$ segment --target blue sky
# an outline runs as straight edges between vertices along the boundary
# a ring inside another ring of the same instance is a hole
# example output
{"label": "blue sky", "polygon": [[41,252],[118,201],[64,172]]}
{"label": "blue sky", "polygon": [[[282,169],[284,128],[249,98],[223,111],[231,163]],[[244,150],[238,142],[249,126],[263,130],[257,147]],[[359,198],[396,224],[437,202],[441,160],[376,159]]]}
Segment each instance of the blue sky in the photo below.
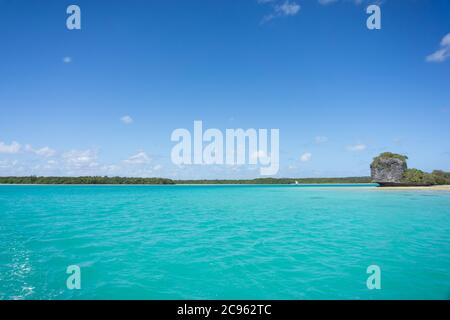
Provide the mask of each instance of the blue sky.
{"label": "blue sky", "polygon": [[[435,169],[450,170],[450,37],[450,2],[445,0],[386,0],[381,3],[382,30],[367,30],[365,7],[377,1],[325,0],[243,0],[65,1],[26,1],[0,0],[0,175],[92,175],[161,176],[175,178],[245,178],[258,177],[259,172],[250,167],[202,166],[178,167],[171,163],[170,152],[174,144],[169,138],[173,130],[179,128],[192,129],[194,120],[202,120],[205,128],[280,128],[280,177],[368,176],[370,160],[381,151],[399,152],[409,155],[409,166],[429,171]],[[82,30],[66,29],[66,7],[75,3],[81,7]]]}

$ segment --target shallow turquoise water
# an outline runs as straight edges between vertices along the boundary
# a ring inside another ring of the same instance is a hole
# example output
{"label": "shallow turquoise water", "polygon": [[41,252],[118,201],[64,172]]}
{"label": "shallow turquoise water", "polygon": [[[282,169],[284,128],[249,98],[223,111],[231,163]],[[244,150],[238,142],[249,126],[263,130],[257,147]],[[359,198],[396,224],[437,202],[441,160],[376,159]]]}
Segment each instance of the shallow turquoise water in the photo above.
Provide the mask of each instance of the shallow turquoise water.
{"label": "shallow turquoise water", "polygon": [[[280,186],[0,186],[0,299],[117,299],[352,299],[450,299],[450,191],[387,191],[374,188],[342,187],[335,188]],[[366,286],[366,268],[373,263],[381,267],[381,290],[368,290]],[[67,290],[66,285],[66,267],[78,264],[81,268],[81,290]]]}

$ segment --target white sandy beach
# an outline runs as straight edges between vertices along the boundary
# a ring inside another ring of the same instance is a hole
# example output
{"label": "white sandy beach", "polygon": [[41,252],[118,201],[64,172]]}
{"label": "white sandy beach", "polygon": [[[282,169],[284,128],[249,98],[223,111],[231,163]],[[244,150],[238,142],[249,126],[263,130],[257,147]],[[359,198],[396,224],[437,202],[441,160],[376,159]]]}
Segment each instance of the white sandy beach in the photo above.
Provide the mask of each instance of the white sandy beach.
{"label": "white sandy beach", "polygon": [[406,187],[408,186],[402,187],[382,187],[376,189],[380,190],[421,190],[440,191],[444,191],[442,190],[450,191],[450,185],[439,185],[435,186],[420,186],[414,187],[416,186]]}

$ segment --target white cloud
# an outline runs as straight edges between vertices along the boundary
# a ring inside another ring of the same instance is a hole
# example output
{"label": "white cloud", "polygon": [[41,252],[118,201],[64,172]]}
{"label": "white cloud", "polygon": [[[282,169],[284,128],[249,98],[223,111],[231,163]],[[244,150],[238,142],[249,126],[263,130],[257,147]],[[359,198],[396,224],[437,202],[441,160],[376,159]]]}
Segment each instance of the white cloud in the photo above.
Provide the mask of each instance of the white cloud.
{"label": "white cloud", "polygon": [[450,33],[448,33],[441,41],[441,46],[449,46],[450,44]]}
{"label": "white cloud", "polygon": [[4,143],[5,142],[0,142],[0,153],[13,154],[19,153],[21,149],[21,145],[18,142],[14,141],[9,145]]}
{"label": "white cloud", "polygon": [[144,152],[140,152],[132,156],[126,160],[124,160],[125,163],[132,164],[146,164],[150,162],[151,160],[149,156]]}
{"label": "white cloud", "polygon": [[352,151],[362,151],[366,149],[368,147],[364,144],[354,144],[356,145],[351,145],[347,147],[347,150]]}
{"label": "white cloud", "polygon": [[67,64],[72,62],[72,58],[68,56],[67,56],[62,59],[64,63],[66,63]]}
{"label": "white cloud", "polygon": [[120,171],[121,167],[118,165],[112,164],[108,164],[110,165],[104,165],[100,168],[104,174],[109,175],[113,174],[114,175],[118,174]]}
{"label": "white cloud", "polygon": [[18,161],[16,160],[0,160],[0,169],[9,169],[17,165],[18,163]]}
{"label": "white cloud", "polygon": [[312,156],[312,154],[308,152],[307,152],[303,154],[302,154],[300,158],[300,161],[305,162],[307,162],[311,160]]}
{"label": "white cloud", "polygon": [[128,115],[126,115],[120,118],[120,119],[123,123],[127,125],[133,123],[133,121],[134,121],[132,117]]}
{"label": "white cloud", "polygon": [[153,161],[147,153],[140,151],[125,160],[115,163],[105,163],[100,161],[97,150],[93,149],[79,150],[74,149],[49,157],[45,157],[53,153],[50,148],[46,147],[38,149],[34,149],[31,145],[23,145],[20,151],[28,153],[28,155],[38,154],[43,156],[38,158],[25,158],[19,161],[15,160],[0,159],[0,175],[39,175],[62,176],[91,176],[96,175],[142,177],[148,177],[158,175],[164,176],[165,168],[163,164],[153,163]]}
{"label": "white cloud", "polygon": [[316,136],[315,139],[315,143],[318,144],[329,142],[327,141],[329,140],[328,137],[324,136]]}
{"label": "white cloud", "polygon": [[292,16],[297,14],[300,10],[300,5],[295,2],[291,2],[287,1],[283,3],[283,4],[276,7],[275,6],[275,11],[280,13],[283,15],[288,16]]}
{"label": "white cloud", "polygon": [[97,159],[97,152],[92,150],[72,150],[68,152],[67,152],[62,155],[62,157],[68,166],[77,168],[86,167],[93,167],[98,165],[96,161]]}
{"label": "white cloud", "polygon": [[56,153],[56,151],[47,146],[39,149],[35,149],[30,145],[26,145],[25,148],[26,151],[31,152],[37,155],[45,157],[51,157],[55,155]]}
{"label": "white cloud", "polygon": [[438,63],[443,62],[449,58],[450,56],[450,33],[449,33],[443,37],[440,44],[441,48],[426,57],[426,61],[429,62],[436,62]]}
{"label": "white cloud", "polygon": [[426,57],[426,61],[429,62],[444,62],[450,55],[450,51],[447,49],[440,49]]}
{"label": "white cloud", "polygon": [[[289,16],[293,16],[297,15],[301,8],[301,6],[296,2],[287,0],[281,4],[272,5],[273,7],[273,11],[272,13],[267,15],[263,18],[262,23],[264,23],[269,21],[275,18]],[[263,4],[276,2],[274,1],[258,1],[258,2]]]}
{"label": "white cloud", "polygon": [[51,157],[55,155],[56,151],[46,146],[47,147],[45,147],[35,150],[35,153],[38,155],[46,157]]}

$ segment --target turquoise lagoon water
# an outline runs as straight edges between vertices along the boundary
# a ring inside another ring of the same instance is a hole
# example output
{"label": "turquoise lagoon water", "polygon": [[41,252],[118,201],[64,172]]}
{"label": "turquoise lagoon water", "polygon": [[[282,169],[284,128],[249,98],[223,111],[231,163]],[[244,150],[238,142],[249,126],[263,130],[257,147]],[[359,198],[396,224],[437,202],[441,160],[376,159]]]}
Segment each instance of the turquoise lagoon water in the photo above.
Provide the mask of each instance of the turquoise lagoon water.
{"label": "turquoise lagoon water", "polygon": [[[0,299],[340,299],[448,299],[450,295],[450,193],[445,191],[389,191],[368,187],[227,186],[0,186]],[[68,290],[66,286],[66,267],[77,264],[81,269],[81,290]],[[368,290],[366,268],[374,263],[381,268],[381,290]]]}

